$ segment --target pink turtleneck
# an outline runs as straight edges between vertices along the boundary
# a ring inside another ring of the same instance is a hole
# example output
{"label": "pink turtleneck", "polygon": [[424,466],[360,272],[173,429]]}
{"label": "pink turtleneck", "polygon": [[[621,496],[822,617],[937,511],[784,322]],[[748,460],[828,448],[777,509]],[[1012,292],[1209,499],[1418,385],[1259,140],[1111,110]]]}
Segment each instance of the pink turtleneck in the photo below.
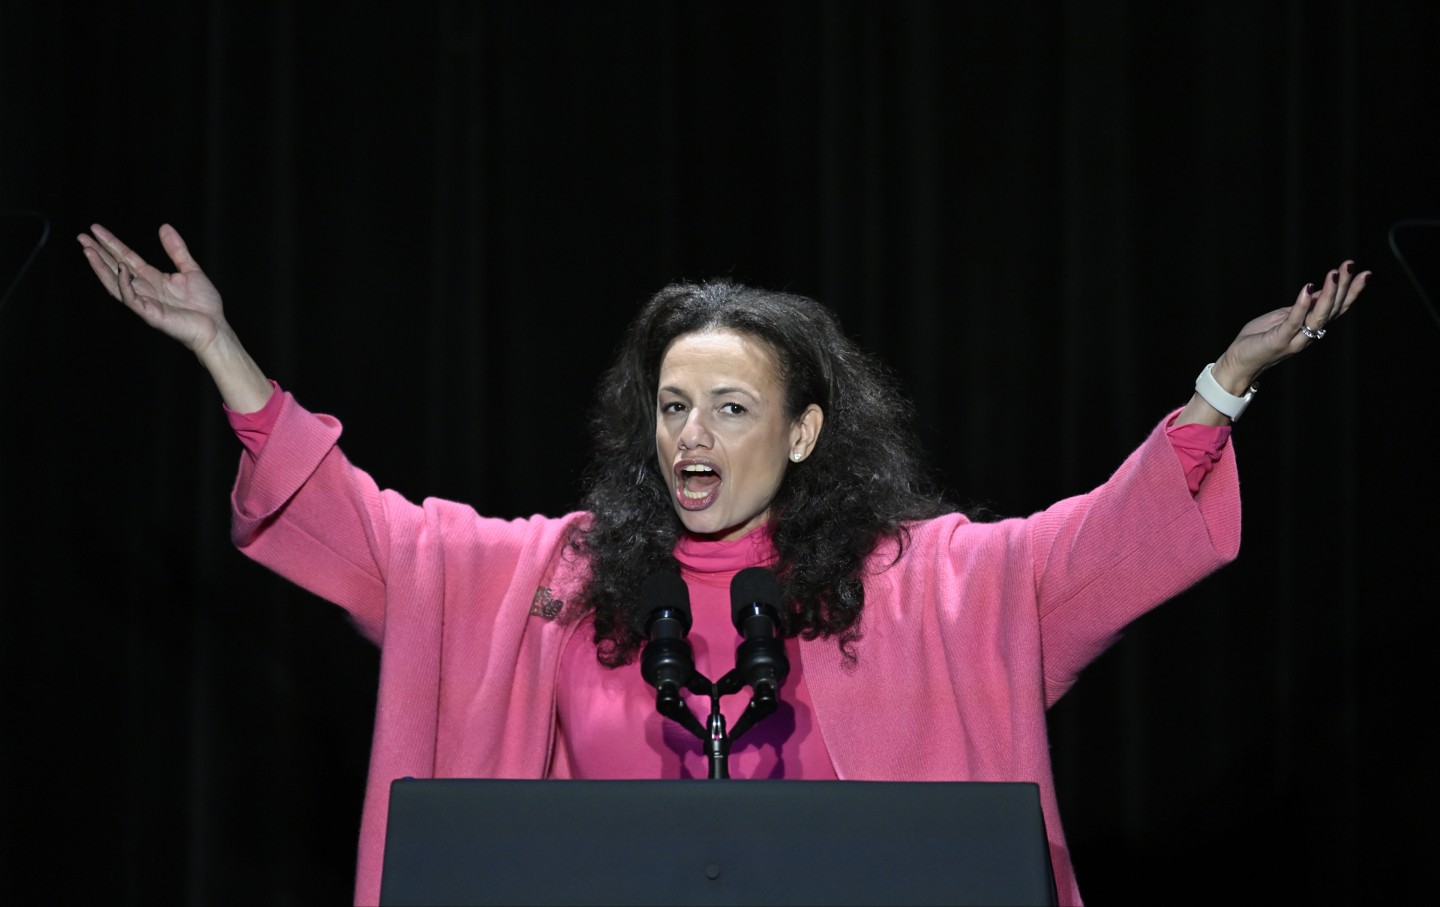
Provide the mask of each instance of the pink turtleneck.
{"label": "pink turtleneck", "polygon": [[[587,620],[570,638],[561,661],[557,689],[558,740],[556,762],[567,765],[571,777],[589,779],[707,778],[708,766],[701,741],[689,731],[655,711],[655,690],[641,678],[639,661],[613,670],[597,663],[591,625]],[[716,682],[735,665],[734,651],[741,638],[731,623],[730,582],[741,568],[773,564],[775,556],[767,530],[762,527],[733,542],[716,542],[684,536],[675,551],[689,593],[694,622],[689,635],[697,668],[706,678]],[[798,643],[793,637],[785,642],[791,670],[781,689],[781,706],[732,743],[728,766],[732,778],[775,778],[834,781],[836,775],[816,725],[810,694],[804,680]],[[720,701],[727,728],[733,728],[749,703],[749,687]],[[684,699],[703,726],[710,712],[710,699],[685,693]]]}

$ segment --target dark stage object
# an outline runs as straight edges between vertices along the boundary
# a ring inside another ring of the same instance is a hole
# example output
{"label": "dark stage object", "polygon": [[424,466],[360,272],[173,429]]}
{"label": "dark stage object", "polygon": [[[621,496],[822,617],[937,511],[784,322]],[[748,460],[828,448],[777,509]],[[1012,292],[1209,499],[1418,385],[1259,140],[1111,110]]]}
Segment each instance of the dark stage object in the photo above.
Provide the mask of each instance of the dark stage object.
{"label": "dark stage object", "polygon": [[1440,292],[1440,219],[1409,219],[1399,221],[1392,225],[1388,233],[1389,246],[1420,298],[1432,320],[1440,327],[1440,312],[1435,301]]}
{"label": "dark stage object", "polygon": [[400,779],[392,784],[380,902],[384,905],[498,904],[635,905],[728,904],[786,905],[1055,904],[1056,897],[1037,785],[1029,783],[807,781],[556,781]]}
{"label": "dark stage object", "polygon": [[49,221],[44,216],[30,212],[0,211],[0,310],[2,310],[47,241],[50,233]]}

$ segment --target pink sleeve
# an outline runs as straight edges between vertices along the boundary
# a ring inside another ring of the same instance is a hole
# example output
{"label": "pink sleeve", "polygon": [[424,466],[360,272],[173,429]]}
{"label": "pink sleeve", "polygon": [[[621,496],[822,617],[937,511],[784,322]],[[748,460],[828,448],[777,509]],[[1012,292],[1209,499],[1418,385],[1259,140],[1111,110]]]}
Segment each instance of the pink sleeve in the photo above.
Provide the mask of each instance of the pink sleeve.
{"label": "pink sleeve", "polygon": [[[1090,493],[1066,499],[1025,520],[1031,559],[1034,566],[1033,583],[1040,613],[1047,708],[1069,688],[1081,670],[1116,640],[1121,630],[1144,612],[1178,594],[1235,557],[1240,541],[1241,506],[1235,453],[1217,455],[1230,430],[1196,425],[1171,426],[1175,414],[1158,424],[1146,440],[1103,485]],[[1188,460],[1199,462],[1204,480],[1194,492],[1175,479],[1177,436],[1184,447],[1193,448]]]}
{"label": "pink sleeve", "polygon": [[[386,497],[367,474],[349,464],[337,445],[342,425],[332,417],[307,412],[287,393],[277,389],[261,412],[231,416],[241,423],[236,433],[254,432],[264,451],[242,454],[232,496],[231,542],[249,557],[313,593],[348,610],[365,637],[379,643],[384,631],[386,577],[389,566],[390,534]],[[246,429],[245,423],[261,425],[263,430]],[[271,419],[261,415],[273,409]]]}
{"label": "pink sleeve", "polygon": [[258,456],[277,420],[281,407],[282,394],[277,382],[270,380],[272,392],[266,403],[260,410],[249,413],[239,413],[222,404],[230,426],[252,457]]}
{"label": "pink sleeve", "polygon": [[1201,483],[1222,456],[1231,435],[1232,426],[1210,426],[1196,423],[1181,425],[1167,425],[1166,432],[1169,442],[1179,458],[1192,495],[1198,493]]}

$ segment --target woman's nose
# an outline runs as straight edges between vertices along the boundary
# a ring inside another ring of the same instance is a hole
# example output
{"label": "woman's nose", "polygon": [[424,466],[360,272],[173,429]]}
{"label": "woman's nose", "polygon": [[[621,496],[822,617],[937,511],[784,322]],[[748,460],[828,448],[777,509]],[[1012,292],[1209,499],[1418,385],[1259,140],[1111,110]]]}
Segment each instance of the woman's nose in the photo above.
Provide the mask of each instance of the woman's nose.
{"label": "woman's nose", "polygon": [[699,408],[690,411],[679,437],[679,444],[682,449],[691,450],[699,448],[710,448],[712,441],[711,435]]}

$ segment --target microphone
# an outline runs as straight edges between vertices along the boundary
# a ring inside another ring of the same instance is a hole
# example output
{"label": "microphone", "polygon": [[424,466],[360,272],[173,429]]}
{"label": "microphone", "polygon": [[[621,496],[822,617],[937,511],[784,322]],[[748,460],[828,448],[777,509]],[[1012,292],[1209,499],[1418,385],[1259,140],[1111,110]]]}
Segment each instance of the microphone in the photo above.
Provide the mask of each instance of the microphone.
{"label": "microphone", "polygon": [[772,571],[761,567],[749,567],[738,572],[731,583],[732,622],[743,639],[736,652],[736,669],[747,684],[753,688],[757,698],[773,699],[788,673],[789,666],[783,640],[777,637],[781,596],[778,580]]}
{"label": "microphone", "polygon": [[661,571],[648,576],[641,588],[641,601],[646,614],[644,631],[648,639],[642,655],[642,678],[657,689],[660,699],[679,703],[679,691],[689,683],[695,671],[693,651],[686,637],[693,623],[687,588],[682,578],[675,572]]}

